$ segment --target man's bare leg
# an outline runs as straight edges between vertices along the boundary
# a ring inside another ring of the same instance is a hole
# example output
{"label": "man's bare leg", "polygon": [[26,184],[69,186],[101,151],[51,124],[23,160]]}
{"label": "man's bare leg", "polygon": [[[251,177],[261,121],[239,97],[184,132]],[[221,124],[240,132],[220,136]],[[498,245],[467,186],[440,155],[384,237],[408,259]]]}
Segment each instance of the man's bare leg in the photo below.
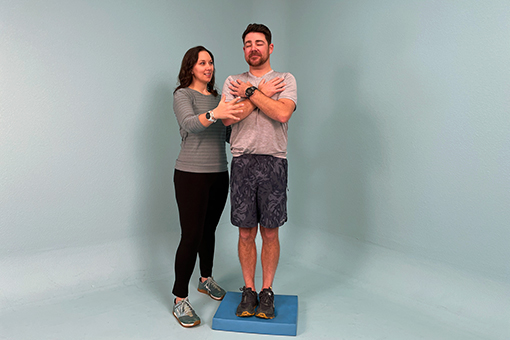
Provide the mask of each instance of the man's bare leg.
{"label": "man's bare leg", "polygon": [[255,240],[258,230],[258,226],[253,228],[239,228],[239,232],[238,253],[243,275],[244,280],[246,288],[251,288],[255,293],[255,282],[254,284],[256,266],[257,258],[257,252]]}
{"label": "man's bare leg", "polygon": [[273,282],[278,264],[279,260],[280,253],[279,232],[279,228],[265,228],[261,226],[260,229],[263,242],[262,246],[261,255],[261,260],[263,275],[263,284],[262,289],[268,288],[272,287]]}

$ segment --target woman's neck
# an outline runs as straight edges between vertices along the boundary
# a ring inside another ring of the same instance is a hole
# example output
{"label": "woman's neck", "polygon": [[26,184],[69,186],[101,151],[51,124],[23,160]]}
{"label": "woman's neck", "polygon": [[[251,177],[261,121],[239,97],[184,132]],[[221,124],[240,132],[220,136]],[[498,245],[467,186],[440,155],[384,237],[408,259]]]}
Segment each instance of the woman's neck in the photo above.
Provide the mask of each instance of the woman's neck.
{"label": "woman's neck", "polygon": [[200,82],[196,81],[193,81],[192,84],[190,84],[189,88],[206,95],[210,94],[210,93],[207,89],[207,83]]}

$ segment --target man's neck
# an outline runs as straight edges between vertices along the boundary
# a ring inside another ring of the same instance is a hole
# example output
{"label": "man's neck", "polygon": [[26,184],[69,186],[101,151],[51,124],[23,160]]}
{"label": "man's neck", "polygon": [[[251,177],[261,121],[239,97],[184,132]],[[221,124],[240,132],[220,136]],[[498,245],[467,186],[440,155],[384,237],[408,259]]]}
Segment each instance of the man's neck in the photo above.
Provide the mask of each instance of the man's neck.
{"label": "man's neck", "polygon": [[251,74],[257,77],[261,77],[268,73],[268,72],[272,71],[271,67],[269,63],[266,63],[266,64],[256,67],[250,66],[249,71]]}

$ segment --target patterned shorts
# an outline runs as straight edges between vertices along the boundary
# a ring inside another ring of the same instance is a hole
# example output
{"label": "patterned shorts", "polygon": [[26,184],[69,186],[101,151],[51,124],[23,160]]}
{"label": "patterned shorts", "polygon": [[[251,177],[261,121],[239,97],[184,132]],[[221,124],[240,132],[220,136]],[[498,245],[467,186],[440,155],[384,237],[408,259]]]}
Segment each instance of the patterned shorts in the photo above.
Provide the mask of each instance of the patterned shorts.
{"label": "patterned shorts", "polygon": [[232,158],[231,167],[231,194],[230,198],[231,204],[231,223],[237,227],[250,228],[260,225],[266,228],[276,228],[282,226],[287,220],[287,210],[286,206],[287,196],[287,181],[288,165],[286,159],[265,155],[254,155],[250,154]]}

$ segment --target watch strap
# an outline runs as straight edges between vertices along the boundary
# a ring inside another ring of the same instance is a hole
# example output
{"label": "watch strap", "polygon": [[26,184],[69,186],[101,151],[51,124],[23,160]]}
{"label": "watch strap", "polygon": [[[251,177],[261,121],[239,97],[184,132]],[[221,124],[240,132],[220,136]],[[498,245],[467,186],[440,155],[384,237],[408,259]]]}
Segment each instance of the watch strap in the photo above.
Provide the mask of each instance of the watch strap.
{"label": "watch strap", "polygon": [[257,91],[257,87],[253,86],[250,86],[252,87],[248,87],[245,91],[245,94],[247,98],[250,98],[254,93],[256,89]]}
{"label": "watch strap", "polygon": [[218,120],[214,118],[214,114],[212,110],[211,110],[206,113],[206,119],[211,122],[214,123]]}

